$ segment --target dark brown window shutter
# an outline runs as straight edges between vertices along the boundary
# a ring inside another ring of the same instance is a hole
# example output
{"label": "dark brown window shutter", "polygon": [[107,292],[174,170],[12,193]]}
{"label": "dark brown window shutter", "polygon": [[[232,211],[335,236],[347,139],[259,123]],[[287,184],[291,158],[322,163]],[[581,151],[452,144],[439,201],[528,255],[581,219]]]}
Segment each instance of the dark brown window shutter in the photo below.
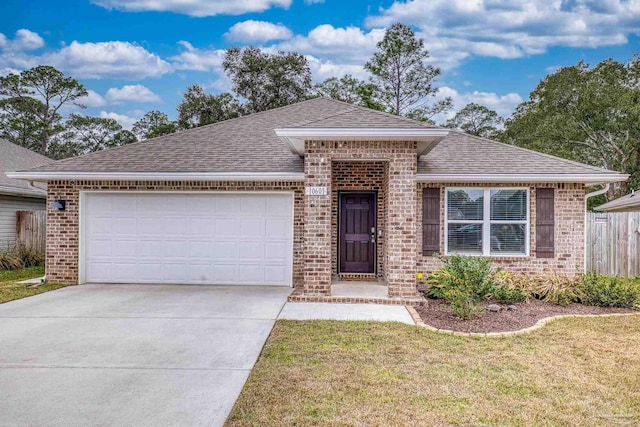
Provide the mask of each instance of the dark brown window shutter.
{"label": "dark brown window shutter", "polygon": [[536,188],[536,256],[539,258],[554,258],[554,188]]}
{"label": "dark brown window shutter", "polygon": [[422,253],[426,256],[430,256],[434,253],[440,251],[440,188],[423,188],[422,215]]}

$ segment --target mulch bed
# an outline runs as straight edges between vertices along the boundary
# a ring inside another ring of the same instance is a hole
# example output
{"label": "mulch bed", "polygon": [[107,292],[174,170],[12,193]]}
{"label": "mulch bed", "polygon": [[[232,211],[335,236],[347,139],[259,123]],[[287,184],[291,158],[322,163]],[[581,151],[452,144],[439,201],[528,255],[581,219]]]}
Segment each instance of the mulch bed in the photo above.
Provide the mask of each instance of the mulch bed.
{"label": "mulch bed", "polygon": [[[503,306],[503,310],[499,312],[485,311],[468,320],[462,320],[454,316],[449,304],[441,300],[435,299],[428,299],[424,305],[415,307],[424,323],[435,328],[463,332],[476,332],[480,333],[513,331],[522,329],[532,326],[541,319],[558,315],[591,315],[621,313],[633,313],[635,310],[616,308],[595,307],[575,303],[565,307],[554,305],[533,299],[527,302],[515,304],[513,310],[508,310]],[[485,307],[492,303],[478,304]]]}

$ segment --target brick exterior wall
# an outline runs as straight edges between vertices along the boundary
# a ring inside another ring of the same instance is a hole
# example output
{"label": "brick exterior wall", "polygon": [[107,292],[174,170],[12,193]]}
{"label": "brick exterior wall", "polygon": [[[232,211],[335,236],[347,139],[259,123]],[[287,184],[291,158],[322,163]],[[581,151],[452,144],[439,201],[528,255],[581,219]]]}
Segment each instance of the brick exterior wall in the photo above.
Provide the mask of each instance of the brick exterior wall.
{"label": "brick exterior wall", "polygon": [[[356,162],[334,161],[332,165],[332,187],[331,192],[332,200],[331,219],[332,275],[338,275],[338,230],[339,191],[375,191],[377,195],[376,218],[377,235],[381,231],[385,235],[386,209],[385,162],[370,162],[362,161]],[[383,252],[384,246],[382,239],[376,239],[377,273],[381,277],[384,270]]]}
{"label": "brick exterior wall", "polygon": [[[79,205],[79,192],[83,190],[166,191],[294,191],[293,282],[298,291],[308,295],[326,296],[330,294],[331,276],[337,272],[337,195],[339,190],[378,190],[378,226],[383,235],[378,238],[378,271],[388,284],[389,297],[411,299],[417,296],[416,271],[428,273],[440,267],[441,262],[433,256],[422,256],[422,234],[420,228],[422,212],[422,188],[427,187],[441,188],[441,252],[444,253],[444,187],[530,187],[530,257],[493,257],[493,264],[511,272],[526,274],[543,274],[551,269],[564,274],[572,274],[583,269],[584,259],[584,186],[580,184],[504,184],[488,185],[466,184],[425,184],[416,182],[416,148],[414,143],[400,142],[338,142],[316,141],[306,143],[305,182],[237,182],[53,181],[48,184],[46,262],[48,279],[53,282],[74,284],[78,281]],[[555,257],[548,259],[535,257],[536,187],[555,187]],[[328,187],[328,196],[304,196],[304,185]],[[48,208],[55,199],[66,199],[66,211]]]}
{"label": "brick exterior wall", "polygon": [[[302,264],[303,196],[303,184],[299,182],[192,182],[146,181],[51,181],[48,185],[47,214],[46,270],[48,281],[59,283],[74,284],[78,282],[79,238],[79,195],[81,190],[106,190],[145,191],[152,190],[175,191],[294,191],[294,224],[293,247],[293,282],[295,287],[301,287],[303,272]],[[60,211],[50,208],[51,202],[57,199],[66,200],[66,211]]]}
{"label": "brick exterior wall", "polygon": [[[462,184],[458,183],[442,184],[425,184],[419,183],[416,195],[418,215],[418,221],[421,221],[422,211],[422,189],[428,187],[441,189],[440,225],[440,253],[444,255],[445,229],[445,187],[529,187],[530,207],[530,256],[524,257],[491,257],[493,265],[513,273],[522,274],[544,274],[552,271],[556,271],[561,274],[572,275],[583,270],[584,266],[584,207],[585,189],[583,184],[550,184],[546,183],[512,184]],[[555,188],[554,212],[555,216],[555,258],[536,258],[536,194],[535,189],[540,187]],[[427,274],[441,267],[441,261],[434,257],[422,255],[422,233],[418,233],[418,256],[417,271],[421,271]]]}
{"label": "brick exterior wall", "polygon": [[306,141],[305,146],[305,186],[316,187],[328,187],[328,196],[305,196],[304,209],[305,222],[304,229],[304,292],[310,295],[329,295],[330,291],[333,257],[332,232],[333,164],[342,161],[360,162],[365,161],[385,163],[386,213],[384,238],[382,242],[384,249],[382,259],[384,276],[389,286],[389,296],[410,298],[417,296],[415,273],[417,248],[416,207],[415,198],[417,163],[417,150],[415,142],[352,141],[348,142],[328,141]]}

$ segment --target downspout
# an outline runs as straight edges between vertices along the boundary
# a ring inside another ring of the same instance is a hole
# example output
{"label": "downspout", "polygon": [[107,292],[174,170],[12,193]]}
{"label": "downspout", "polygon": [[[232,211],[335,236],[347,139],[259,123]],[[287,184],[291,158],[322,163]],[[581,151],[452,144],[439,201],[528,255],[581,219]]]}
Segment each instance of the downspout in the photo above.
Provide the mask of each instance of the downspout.
{"label": "downspout", "polygon": [[586,194],[584,204],[584,255],[583,272],[587,273],[586,272],[587,262],[587,204],[589,199],[593,197],[601,195],[607,193],[610,188],[611,183],[606,183],[603,189],[592,192]]}

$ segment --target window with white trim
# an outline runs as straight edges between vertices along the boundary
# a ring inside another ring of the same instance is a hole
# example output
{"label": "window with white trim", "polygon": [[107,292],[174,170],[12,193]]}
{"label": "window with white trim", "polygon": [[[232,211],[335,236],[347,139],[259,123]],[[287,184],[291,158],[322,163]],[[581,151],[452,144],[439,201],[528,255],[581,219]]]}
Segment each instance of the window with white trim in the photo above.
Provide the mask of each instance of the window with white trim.
{"label": "window with white trim", "polygon": [[492,256],[525,256],[529,254],[529,190],[525,188],[446,188],[445,224],[446,248],[446,254],[458,254]]}

